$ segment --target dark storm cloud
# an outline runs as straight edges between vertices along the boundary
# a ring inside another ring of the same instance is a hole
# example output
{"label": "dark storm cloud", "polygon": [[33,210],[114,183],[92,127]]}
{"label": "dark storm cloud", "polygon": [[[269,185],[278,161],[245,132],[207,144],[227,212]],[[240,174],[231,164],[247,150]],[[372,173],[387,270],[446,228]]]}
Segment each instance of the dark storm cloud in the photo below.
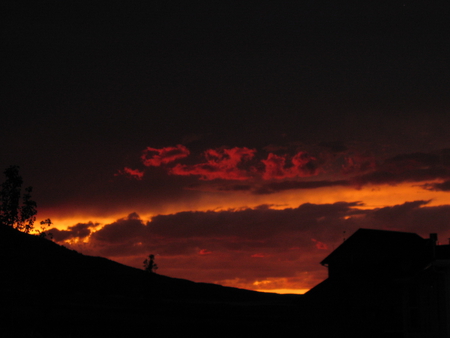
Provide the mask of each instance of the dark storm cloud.
{"label": "dark storm cloud", "polygon": [[135,244],[140,243],[144,245],[174,245],[196,247],[201,247],[201,243],[208,243],[209,248],[202,248],[210,251],[227,248],[257,247],[263,249],[278,249],[292,246],[312,246],[311,241],[332,244],[334,238],[338,237],[342,230],[350,231],[362,227],[369,227],[409,231],[429,228],[450,231],[444,228],[445,220],[449,215],[450,206],[440,207],[428,207],[429,201],[413,201],[398,205],[371,210],[358,209],[361,204],[357,202],[340,202],[332,204],[303,204],[296,208],[280,210],[272,209],[267,205],[251,209],[220,211],[194,211],[155,216],[148,222],[144,221],[135,213],[106,225],[100,230],[92,234],[91,241],[110,245]]}
{"label": "dark storm cloud", "polygon": [[46,231],[47,233],[51,233],[55,241],[60,242],[73,239],[78,239],[82,240],[91,234],[92,230],[100,224],[98,223],[88,222],[90,223],[79,223],[73,226],[69,226],[67,230],[61,230],[54,228],[52,228]]}
{"label": "dark storm cloud", "polygon": [[365,222],[367,227],[378,227],[382,226],[383,229],[391,230],[415,232],[424,237],[433,232],[440,234],[444,241],[450,236],[450,230],[448,226],[448,221],[450,218],[450,205],[434,206],[426,206],[431,201],[414,201],[412,202],[406,202],[401,205],[397,205],[374,210],[367,215]]}
{"label": "dark storm cloud", "polygon": [[[144,221],[135,213],[109,224],[91,235],[89,243],[83,247],[83,254],[101,255],[141,268],[143,259],[150,253],[156,254],[162,273],[178,277],[210,282],[223,281],[230,277],[250,281],[267,278],[300,278],[308,287],[312,287],[325,277],[326,272],[318,263],[349,236],[359,228],[367,228],[413,232],[425,237],[432,233],[438,233],[441,242],[450,236],[448,221],[450,217],[450,206],[428,206],[429,201],[418,201],[371,210],[358,209],[361,204],[357,202],[340,202],[332,204],[303,204],[294,209],[273,210],[267,204],[254,209],[196,212],[182,212],[174,214],[154,216],[150,221]],[[309,277],[300,274],[307,271]]]}
{"label": "dark storm cloud", "polygon": [[220,185],[217,189],[217,190],[222,191],[249,191],[252,189],[252,185],[248,184],[233,184],[231,185]]}
{"label": "dark storm cloud", "polygon": [[[186,252],[191,248],[200,248],[212,251],[220,249],[239,250],[246,248],[257,248],[261,250],[275,250],[287,245],[296,247],[301,244],[311,247],[311,238],[322,242],[331,238],[327,236],[323,238],[327,226],[334,223],[336,227],[344,221],[343,217],[348,215],[361,214],[361,210],[353,209],[360,204],[355,202],[351,203],[339,202],[340,203],[322,205],[304,204],[295,209],[275,210],[266,205],[251,209],[221,211],[181,212],[174,214],[153,216],[150,221],[145,222],[135,213],[106,225],[100,230],[90,236],[92,243],[110,247],[126,244],[131,246],[139,244],[144,246],[161,245],[161,249],[172,251],[172,247],[178,247],[177,252]],[[305,232],[310,235],[304,237]],[[201,247],[206,244],[208,248]]]}
{"label": "dark storm cloud", "polygon": [[136,213],[132,213],[126,217],[119,219],[115,222],[110,224],[105,225],[103,228],[96,232],[92,235],[92,239],[97,242],[112,244],[134,243],[145,235],[146,227],[140,218]]}
{"label": "dark storm cloud", "polygon": [[401,168],[408,169],[409,167],[426,166],[433,166],[439,164],[441,160],[440,156],[436,154],[426,153],[411,153],[409,154],[403,154],[390,158],[385,161],[385,166],[391,166],[397,169]]}
{"label": "dark storm cloud", "polygon": [[349,175],[360,175],[360,174],[376,170],[377,166],[377,157],[371,152],[366,150],[355,152],[348,153],[344,153],[343,155],[344,162],[341,166],[340,170],[342,174]]}
{"label": "dark storm cloud", "polygon": [[319,145],[326,148],[330,151],[334,153],[338,153],[345,152],[348,150],[347,146],[342,142],[335,141],[333,142],[320,142]]}
{"label": "dark storm cloud", "polygon": [[426,201],[418,200],[420,201],[406,202],[401,205],[396,205],[391,207],[387,207],[381,208],[376,210],[371,213],[370,217],[379,222],[388,226],[390,224],[396,224],[400,227],[404,227],[406,224],[399,223],[399,220],[407,218],[407,220],[415,214],[420,207],[427,205],[430,201]]}
{"label": "dark storm cloud", "polygon": [[429,183],[422,185],[423,188],[428,190],[435,191],[450,191],[450,180],[447,180],[441,183]]}
{"label": "dark storm cloud", "polygon": [[401,154],[387,159],[382,163],[377,166],[375,170],[359,176],[355,176],[352,180],[356,185],[375,184],[395,184],[403,182],[418,182],[439,179],[446,179],[450,177],[450,167],[445,159],[444,152],[440,154],[428,153],[419,153]]}
{"label": "dark storm cloud", "polygon": [[375,185],[380,184],[386,184],[395,185],[399,183],[406,182],[419,182],[438,179],[446,178],[450,177],[450,170],[447,168],[428,168],[424,169],[417,169],[404,171],[400,172],[396,172],[380,170],[375,171],[371,173],[355,177],[353,183],[358,186],[362,186],[367,184],[371,184]]}

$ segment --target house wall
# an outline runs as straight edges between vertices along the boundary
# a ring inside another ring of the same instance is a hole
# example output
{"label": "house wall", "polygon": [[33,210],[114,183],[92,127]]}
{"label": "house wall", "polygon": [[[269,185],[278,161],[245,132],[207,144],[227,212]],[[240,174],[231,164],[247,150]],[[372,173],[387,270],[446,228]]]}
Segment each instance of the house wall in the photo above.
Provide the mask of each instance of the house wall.
{"label": "house wall", "polygon": [[425,271],[419,275],[403,282],[402,288],[403,298],[403,313],[404,337],[411,338],[450,338],[450,261],[437,261]]}

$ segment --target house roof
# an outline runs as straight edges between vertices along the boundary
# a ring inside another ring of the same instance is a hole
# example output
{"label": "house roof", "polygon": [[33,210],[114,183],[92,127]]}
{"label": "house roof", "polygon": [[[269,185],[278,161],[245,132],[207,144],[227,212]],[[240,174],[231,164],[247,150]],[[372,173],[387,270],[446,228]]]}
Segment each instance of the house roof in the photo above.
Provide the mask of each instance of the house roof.
{"label": "house roof", "polygon": [[400,264],[403,266],[413,266],[421,265],[425,258],[430,251],[430,239],[424,239],[420,236],[414,233],[391,231],[368,229],[359,229],[321,262],[321,264],[326,266],[335,265],[343,265],[357,267],[360,269],[369,269],[373,267],[381,268]]}

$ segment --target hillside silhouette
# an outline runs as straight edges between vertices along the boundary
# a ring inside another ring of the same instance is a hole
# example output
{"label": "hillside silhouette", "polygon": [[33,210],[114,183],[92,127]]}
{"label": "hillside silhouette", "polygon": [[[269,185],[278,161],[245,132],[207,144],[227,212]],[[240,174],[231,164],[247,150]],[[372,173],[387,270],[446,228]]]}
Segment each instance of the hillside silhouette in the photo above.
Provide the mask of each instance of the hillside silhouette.
{"label": "hillside silhouette", "polygon": [[7,226],[0,226],[0,232],[1,310],[0,317],[3,322],[1,327],[12,333],[6,337],[138,337],[182,335],[192,333],[219,336],[241,333],[262,334],[288,332],[297,327],[298,303],[302,296],[269,294],[167,277],[123,265],[105,258],[87,256],[43,238],[23,233]]}
{"label": "hillside silhouette", "polygon": [[87,256],[38,236],[30,235],[1,224],[0,229],[0,337],[171,337],[189,335],[218,337],[239,336],[256,336],[267,337],[297,334],[304,337],[450,337],[449,309],[450,305],[450,245],[438,245],[437,234],[430,234],[430,238],[423,238],[416,234],[382,230],[360,229],[321,262],[329,270],[329,277],[304,295],[282,295],[258,292],[168,277],[123,265],[105,258]]}

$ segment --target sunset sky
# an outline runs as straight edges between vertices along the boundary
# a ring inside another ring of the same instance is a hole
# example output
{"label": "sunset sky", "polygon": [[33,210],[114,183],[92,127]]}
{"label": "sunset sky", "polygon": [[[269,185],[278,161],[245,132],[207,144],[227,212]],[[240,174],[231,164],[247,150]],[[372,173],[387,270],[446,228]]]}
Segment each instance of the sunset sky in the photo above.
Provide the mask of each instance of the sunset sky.
{"label": "sunset sky", "polygon": [[100,256],[140,268],[146,256],[154,253],[160,274],[197,281],[271,292],[304,292],[328,276],[320,261],[360,227],[415,232],[424,237],[438,232],[440,242],[447,245],[450,232],[450,41],[445,31],[449,15],[439,6],[428,7],[417,1],[390,1],[388,5],[339,5],[337,1],[270,2],[266,1],[216,4],[193,1],[107,1],[103,2],[45,1],[29,5],[19,1],[1,5],[3,15],[1,32],[2,64],[0,159],[2,171],[10,165],[18,165],[26,186],[33,185],[33,196],[38,204],[38,222],[50,217],[54,224],[54,240],[85,254]]}

